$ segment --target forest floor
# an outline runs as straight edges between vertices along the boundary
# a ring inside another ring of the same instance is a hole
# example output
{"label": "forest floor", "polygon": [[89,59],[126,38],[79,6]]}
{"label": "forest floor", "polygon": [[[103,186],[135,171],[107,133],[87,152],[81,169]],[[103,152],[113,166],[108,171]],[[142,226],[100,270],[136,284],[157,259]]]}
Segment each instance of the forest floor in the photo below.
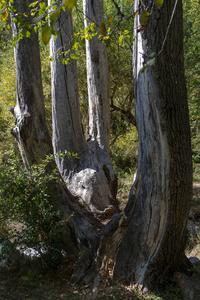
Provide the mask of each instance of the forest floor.
{"label": "forest floor", "polygon": [[[64,265],[55,271],[45,271],[39,266],[37,262],[24,257],[8,266],[0,269],[0,300],[39,300],[80,299],[86,300],[95,299],[119,299],[128,300],[126,299],[141,300],[149,299],[156,300],[177,300],[182,299],[180,293],[179,288],[172,282],[163,294],[143,293],[138,285],[126,285],[113,283],[112,280],[107,280],[104,284],[99,286],[97,293],[92,295],[90,288],[87,286],[81,287],[70,284],[69,277],[66,266]],[[194,256],[200,258],[200,181],[194,183],[192,204],[188,222],[189,234],[189,240],[186,251],[186,255],[189,257]],[[120,181],[119,188],[118,197],[123,205],[127,198],[131,183],[125,179]],[[200,269],[195,271],[195,276],[200,280]]]}

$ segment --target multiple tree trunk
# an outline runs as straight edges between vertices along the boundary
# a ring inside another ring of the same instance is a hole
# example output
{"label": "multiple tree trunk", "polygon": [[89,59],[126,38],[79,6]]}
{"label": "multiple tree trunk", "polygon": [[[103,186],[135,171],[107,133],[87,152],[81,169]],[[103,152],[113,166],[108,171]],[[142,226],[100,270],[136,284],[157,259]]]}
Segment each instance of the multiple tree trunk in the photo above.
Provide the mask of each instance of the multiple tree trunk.
{"label": "multiple tree trunk", "polygon": [[[132,279],[139,283],[151,288],[163,283],[173,272],[185,264],[184,250],[186,235],[186,227],[192,191],[192,170],[189,121],[183,62],[182,12],[181,1],[179,1],[172,22],[170,21],[174,5],[174,0],[164,1],[162,8],[158,9],[152,0],[144,1],[135,0],[135,9],[144,9],[144,4],[152,11],[146,27],[139,34],[136,44],[134,77],[137,82],[135,86],[135,97],[136,115],[139,138],[139,146],[138,169],[136,179],[131,189],[128,202],[123,212],[119,214],[115,214],[104,228],[90,213],[80,207],[76,199],[68,191],[56,186],[58,199],[55,203],[58,207],[64,206],[67,217],[75,210],[75,216],[69,219],[66,230],[72,248],[85,251],[85,255],[81,255],[74,272],[73,278],[74,282],[87,283],[92,281],[96,284],[104,274],[106,267],[111,261],[114,268],[113,276],[115,280]],[[108,153],[109,135],[109,113],[106,53],[105,45],[98,41],[98,35],[91,41],[86,41],[89,103],[89,118],[88,141],[85,140],[82,130],[78,99],[78,92],[76,62],[72,61],[67,66],[58,62],[57,58],[66,58],[64,52],[69,50],[69,44],[73,34],[71,13],[67,10],[59,15],[56,26],[62,31],[56,40],[52,39],[51,46],[53,58],[52,69],[53,148],[56,154],[66,151],[78,153],[79,159],[67,157],[57,159],[57,164],[62,175],[72,192],[81,195],[91,211],[102,210],[112,202],[115,196],[115,179]],[[31,38],[18,41],[15,49],[17,74],[17,104],[14,110],[16,121],[16,127],[13,132],[23,152],[25,165],[37,162],[38,157],[48,153],[51,149],[45,123],[41,79],[35,68],[39,67],[39,52],[35,35],[33,32]],[[91,21],[100,27],[102,20],[102,0],[84,0],[85,26]],[[152,53],[158,54],[154,66],[148,66],[143,73],[138,58],[143,65],[147,65]],[[15,5],[23,9],[26,1],[18,0]],[[34,148],[38,141],[43,142],[40,146],[42,153]],[[163,42],[168,31],[167,42]],[[17,29],[13,24],[14,35]],[[34,52],[27,56],[28,51]],[[31,150],[29,145],[31,139]]]}
{"label": "multiple tree trunk", "polygon": [[[56,158],[57,164],[64,180],[67,184],[71,192],[81,197],[91,211],[102,211],[115,202],[117,184],[116,179],[109,156],[108,148],[109,140],[110,126],[108,74],[105,45],[99,43],[97,35],[92,41],[86,41],[89,105],[89,138],[85,140],[82,128],[79,105],[77,68],[76,61],[70,58],[70,54],[64,54],[71,49],[69,48],[73,38],[73,28],[71,11],[67,10],[64,13],[62,10],[56,21],[56,29],[60,30],[60,34],[55,40],[52,36],[51,43],[51,52],[53,59],[51,71],[52,77],[52,100],[53,122],[53,141],[54,153],[59,154],[65,151],[78,154],[78,160],[66,155],[61,158]],[[103,1],[95,1],[102,10],[96,10],[97,15],[91,16],[91,5],[90,1],[85,1],[84,6],[86,13],[86,18],[92,19],[100,25],[103,12]],[[65,59],[70,59],[70,63],[66,66]],[[63,64],[58,61],[58,56],[62,60]],[[99,44],[98,49],[95,47]]]}

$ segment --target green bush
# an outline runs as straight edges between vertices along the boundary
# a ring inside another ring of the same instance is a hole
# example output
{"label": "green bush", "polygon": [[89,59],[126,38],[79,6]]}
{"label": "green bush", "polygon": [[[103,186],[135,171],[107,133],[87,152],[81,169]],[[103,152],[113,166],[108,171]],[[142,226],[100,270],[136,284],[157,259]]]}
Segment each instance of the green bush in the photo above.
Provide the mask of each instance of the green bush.
{"label": "green bush", "polygon": [[9,239],[14,241],[13,246],[24,249],[28,247],[33,249],[38,252],[44,265],[55,268],[60,264],[63,258],[62,240],[62,235],[64,231],[64,223],[60,220],[59,213],[54,208],[52,204],[53,196],[49,191],[52,184],[58,178],[56,169],[49,173],[46,171],[46,167],[53,158],[49,157],[39,165],[32,166],[29,172],[25,172],[21,163],[21,159],[15,156],[14,152],[11,151],[4,156],[3,162],[0,166],[0,213],[1,217],[7,220],[22,223],[22,229],[20,230],[14,229],[10,230],[8,236],[3,235],[0,240]]}
{"label": "green bush", "polygon": [[133,127],[129,129],[131,130],[126,131],[125,134],[120,135],[113,145],[110,148],[110,154],[115,171],[117,174],[117,176],[124,177],[125,173],[132,174],[134,173],[137,168],[138,148],[138,136],[137,131],[135,127]]}

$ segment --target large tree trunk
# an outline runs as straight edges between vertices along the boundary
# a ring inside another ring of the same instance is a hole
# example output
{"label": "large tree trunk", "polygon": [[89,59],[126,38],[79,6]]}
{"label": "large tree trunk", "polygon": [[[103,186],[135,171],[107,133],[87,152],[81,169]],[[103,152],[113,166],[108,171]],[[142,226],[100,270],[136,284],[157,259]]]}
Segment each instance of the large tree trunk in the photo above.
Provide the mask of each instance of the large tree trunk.
{"label": "large tree trunk", "polygon": [[[151,288],[163,283],[164,280],[185,263],[184,249],[186,236],[186,226],[192,192],[192,171],[190,137],[189,121],[183,64],[182,25],[182,13],[181,2],[179,2],[163,50],[156,59],[155,67],[148,66],[145,72],[140,71],[137,77],[136,115],[139,135],[139,152],[137,176],[130,193],[128,202],[123,213],[115,215],[103,230],[101,224],[89,213],[85,210],[80,208],[78,199],[73,197],[68,190],[56,183],[51,187],[55,195],[54,204],[55,208],[59,210],[62,218],[67,218],[65,241],[67,241],[66,248],[71,252],[79,250],[81,254],[74,272],[73,281],[80,283],[88,283],[94,278],[96,269],[99,272],[93,284],[97,284],[108,262],[112,260],[114,264],[114,280],[121,280],[130,278],[143,285]],[[146,28],[142,34],[143,47],[145,63],[152,52],[159,53],[164,39],[173,9],[174,0],[164,1],[164,6],[159,10],[154,6],[151,10],[152,1],[148,0],[148,6],[152,12]],[[77,131],[82,145],[76,145],[76,139],[73,139],[72,148],[67,149],[64,145],[62,149],[54,147],[59,150],[78,151],[83,145],[83,152],[78,153],[81,162],[61,160],[61,168],[63,164],[67,166],[66,174],[75,172],[69,168],[70,164],[77,167],[77,174],[74,178],[78,189],[86,178],[84,171],[89,169],[88,173],[89,182],[93,194],[98,193],[102,186],[95,191],[94,188],[100,177],[94,183],[90,183],[90,168],[100,175],[98,167],[107,175],[107,188],[109,184],[109,173],[99,162],[81,135],[80,131],[81,126],[73,124]],[[92,199],[90,194],[90,209],[107,205],[107,197],[102,205]],[[66,128],[55,127],[61,135]],[[58,114],[58,118],[69,118],[65,115]],[[53,80],[58,83],[58,79],[53,76]],[[65,18],[65,14],[61,14],[60,18]],[[54,141],[59,141],[59,135]],[[101,200],[102,193],[98,195]],[[94,142],[98,144],[96,137]],[[68,217],[74,213],[74,217]]]}
{"label": "large tree trunk", "polygon": [[[182,3],[178,0],[178,5],[162,52],[156,58],[155,66],[150,66],[143,72],[139,72],[137,79],[137,93],[135,101],[137,123],[139,138],[139,151],[137,176],[129,195],[129,200],[122,215],[114,218],[107,225],[99,252],[100,262],[107,251],[108,257],[115,261],[114,274],[114,279],[119,280],[130,278],[143,285],[152,288],[164,283],[165,279],[171,275],[174,271],[182,267],[186,262],[184,251],[186,240],[186,228],[192,193],[192,168],[189,120],[184,72],[183,57],[182,12]],[[170,21],[175,1],[165,1],[163,6],[160,10],[154,6],[146,27],[137,41],[143,41],[144,63],[146,63],[152,52],[159,53]],[[151,9],[153,1],[147,1],[146,5]],[[141,53],[141,48],[139,44],[137,48]],[[141,56],[138,52],[135,57]],[[99,267],[102,267],[101,261]]]}
{"label": "large tree trunk", "polygon": [[[14,115],[16,120],[16,126],[11,132],[17,140],[24,164],[26,168],[35,163],[39,163],[41,159],[45,158],[46,154],[52,153],[52,145],[49,133],[48,132],[45,116],[43,92],[41,73],[41,68],[39,48],[38,37],[32,28],[30,31],[31,37],[26,37],[16,42],[15,52],[16,76],[16,87],[17,99],[15,108],[10,109]],[[32,1],[17,0],[13,3],[18,13],[22,13],[26,12],[29,16],[24,18],[24,22],[30,22],[31,19],[29,13],[29,5]],[[12,28],[14,38],[19,32],[17,23],[12,21]]]}
{"label": "large tree trunk", "polygon": [[[71,59],[70,64],[66,65],[59,62],[57,58],[63,59],[70,58],[62,52],[69,51],[69,46],[73,36],[72,18],[71,11],[67,10],[64,13],[62,10],[56,21],[56,30],[60,30],[60,34],[55,41],[54,36],[51,40],[51,51],[53,58],[51,67],[52,81],[52,96],[53,118],[53,147],[56,154],[67,151],[77,153],[79,158],[77,159],[66,155],[61,158],[57,157],[57,164],[64,180],[67,184],[71,192],[81,197],[91,211],[102,211],[115,201],[116,191],[116,178],[113,171],[109,157],[108,150],[108,126],[99,133],[99,139],[103,140],[101,148],[97,145],[99,152],[95,151],[92,145],[85,141],[82,129],[80,114],[78,92],[78,85],[76,61]],[[100,120],[93,121],[93,126],[105,127],[102,115]],[[98,106],[95,104],[92,109],[98,110]],[[103,84],[101,88],[103,91]],[[106,135],[106,142],[104,140]]]}

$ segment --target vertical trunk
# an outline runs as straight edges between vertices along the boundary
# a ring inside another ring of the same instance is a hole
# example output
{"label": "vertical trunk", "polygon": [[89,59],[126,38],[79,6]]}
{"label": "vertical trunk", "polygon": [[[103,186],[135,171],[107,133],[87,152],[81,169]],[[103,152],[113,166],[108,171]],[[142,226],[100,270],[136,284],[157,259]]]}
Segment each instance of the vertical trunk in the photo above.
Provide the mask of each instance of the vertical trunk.
{"label": "vertical trunk", "polygon": [[[87,137],[89,146],[92,152],[96,157],[101,174],[100,183],[102,180],[101,188],[110,190],[109,195],[112,203],[115,200],[117,188],[117,179],[113,169],[109,154],[110,123],[110,114],[109,91],[108,65],[107,58],[107,51],[105,43],[99,40],[99,35],[101,35],[100,29],[104,21],[103,1],[101,0],[96,1],[88,0],[83,0],[83,9],[85,18],[84,21],[85,28],[92,23],[95,23],[95,30],[97,31],[97,35],[93,36],[91,40],[86,40],[86,58],[87,76],[89,109],[88,116],[88,126]],[[101,197],[106,198],[108,197],[108,193],[102,190]]]}
{"label": "vertical trunk", "polygon": [[[60,32],[55,41],[53,35],[51,39],[51,46],[50,48],[53,59],[51,66],[52,86],[52,104],[53,136],[53,145],[55,153],[64,152],[65,150],[76,153],[80,153],[85,146],[84,138],[81,124],[79,104],[78,87],[78,81],[76,60],[71,59],[69,64],[65,65],[65,60],[70,59],[70,54],[65,54],[70,48],[70,44],[73,38],[73,33],[72,16],[71,11],[67,10],[64,13],[61,9],[61,12],[57,19],[56,26]],[[60,171],[62,169],[61,160],[57,160]]]}
{"label": "vertical trunk", "polygon": [[[60,35],[55,39],[51,38],[51,52],[53,56],[53,61],[51,66],[52,82],[52,96],[53,118],[53,140],[54,152],[58,154],[65,151],[73,152],[78,154],[79,159],[68,158],[67,156],[61,158],[57,158],[57,162],[59,169],[71,192],[81,197],[88,206],[91,211],[104,210],[108,205],[112,203],[115,198],[116,189],[114,185],[116,181],[111,165],[108,153],[108,143],[107,132],[100,130],[98,133],[98,141],[102,144],[106,138],[105,148],[101,149],[103,153],[98,152],[91,146],[84,139],[81,122],[78,95],[78,85],[76,61],[72,59],[68,65],[62,64],[58,59],[70,58],[60,52],[65,52],[69,50],[69,45],[73,37],[73,29],[71,12],[67,9],[64,13],[61,9],[61,13],[58,17],[56,23],[56,30],[60,30]],[[98,122],[99,128],[103,127],[107,120],[105,122],[101,114],[101,118]],[[99,111],[96,102],[93,107],[94,111]],[[103,156],[106,158],[103,160],[98,158]],[[92,126],[96,126],[95,121]]]}
{"label": "vertical trunk", "polygon": [[[43,93],[41,77],[41,71],[38,40],[37,36],[32,29],[30,38],[24,38],[16,42],[15,55],[16,69],[17,91],[17,103],[15,108],[11,109],[16,119],[16,126],[12,131],[18,142],[24,163],[27,168],[31,165],[39,163],[47,154],[52,153],[52,149],[51,140],[47,130],[44,112]],[[61,220],[68,220],[64,222],[63,241],[63,247],[67,253],[69,259],[73,257],[74,253],[81,253],[78,259],[77,266],[73,275],[73,280],[77,282],[84,279],[86,283],[88,279],[86,273],[88,268],[90,268],[93,262],[92,259],[97,249],[99,241],[99,234],[98,232],[102,225],[96,220],[88,212],[84,214],[85,211],[78,205],[78,199],[71,194],[67,188],[63,186],[59,177],[59,181],[55,180],[51,185],[49,192],[52,204],[56,212],[58,212]],[[22,0],[16,0],[14,4],[18,12],[28,14],[30,1]],[[12,22],[13,34],[15,37],[19,30],[16,23]],[[74,140],[72,135],[74,150],[78,150],[80,140]],[[75,101],[70,104],[76,106],[72,113],[75,113],[77,108]],[[67,125],[65,126],[72,126],[69,119]],[[71,87],[70,93],[73,95],[73,87]],[[77,131],[77,123],[73,128]],[[52,163],[49,168],[56,166]],[[54,84],[59,87],[59,82]],[[30,17],[26,20],[30,23]],[[64,80],[67,80],[63,72]],[[78,93],[76,89],[74,93]],[[65,127],[60,130],[65,130]],[[56,92],[59,94],[59,90]]]}
{"label": "vertical trunk", "polygon": [[[181,1],[179,1],[176,10],[163,51],[160,52],[174,6],[174,0],[166,1],[160,10],[155,7],[151,8],[152,1],[145,2],[152,12],[146,27],[141,36],[136,41],[142,41],[144,63],[146,64],[152,52],[158,53],[154,67],[149,66],[144,72],[139,72],[137,61],[134,71],[137,76],[137,92],[135,102],[137,123],[139,138],[139,151],[137,176],[129,195],[129,200],[122,215],[114,218],[107,224],[99,252],[100,262],[105,255],[105,248],[109,257],[115,260],[114,279],[119,280],[130,278],[143,285],[152,288],[163,284],[166,278],[170,276],[174,271],[183,266],[186,262],[184,251],[186,239],[186,228],[192,193],[192,169],[189,120],[183,61],[182,10]],[[137,58],[141,53],[134,54]],[[136,49],[142,49],[139,44]]]}
{"label": "vertical trunk", "polygon": [[[147,67],[146,71],[138,75],[137,84],[136,113],[139,137],[139,156],[137,178],[131,190],[128,203],[125,209],[128,225],[127,230],[119,249],[114,274],[115,278],[119,279],[133,275],[138,282],[151,287],[159,279],[161,284],[163,278],[181,266],[184,261],[184,250],[186,238],[186,228],[191,198],[192,186],[192,170],[190,136],[189,120],[187,102],[187,95],[184,76],[183,55],[182,16],[181,0],[179,2],[163,50],[156,59],[155,67]],[[154,6],[146,28],[142,34],[145,63],[152,52],[159,53],[170,21],[175,1],[164,1],[163,7],[159,10]],[[151,1],[148,1],[149,7],[151,7]],[[126,257],[123,256],[126,250]]]}
{"label": "vertical trunk", "polygon": [[[42,159],[44,159],[47,154],[52,153],[52,146],[46,123],[45,116],[43,93],[41,74],[41,66],[40,59],[38,38],[33,29],[30,30],[31,36],[28,38],[24,37],[24,38],[16,42],[15,53],[16,75],[16,79],[17,99],[15,108],[10,110],[15,115],[16,122],[16,126],[11,132],[17,140],[22,156],[25,167],[27,168],[31,165],[38,162]],[[28,14],[30,1],[21,0],[17,0],[13,3],[16,8],[17,12]],[[17,35],[19,31],[16,23],[12,21],[13,36]],[[25,22],[30,20],[30,16],[24,19]]]}
{"label": "vertical trunk", "polygon": [[90,144],[93,143],[95,148],[99,148],[108,151],[109,144],[110,128],[110,119],[109,96],[109,84],[108,71],[107,52],[105,43],[101,42],[99,39],[99,35],[101,34],[100,29],[101,24],[104,22],[103,1],[101,0],[94,1],[90,0],[84,0],[83,3],[85,19],[84,18],[85,28],[91,23],[95,23],[98,34],[90,40],[86,40],[86,52],[87,74],[88,93],[89,109],[89,115],[88,136],[90,140]]}

